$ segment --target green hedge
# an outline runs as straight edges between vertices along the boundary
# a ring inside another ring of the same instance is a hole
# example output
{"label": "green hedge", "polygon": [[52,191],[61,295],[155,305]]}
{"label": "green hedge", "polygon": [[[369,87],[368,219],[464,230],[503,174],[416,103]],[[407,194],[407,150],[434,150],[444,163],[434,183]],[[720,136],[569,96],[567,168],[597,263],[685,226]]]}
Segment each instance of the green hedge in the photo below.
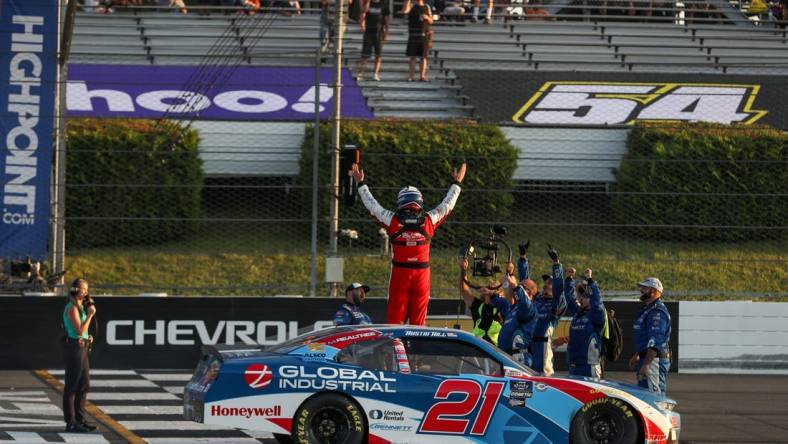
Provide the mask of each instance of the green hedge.
{"label": "green hedge", "polygon": [[[452,215],[436,237],[435,244],[455,246],[467,241],[469,236],[478,235],[478,227],[461,223],[467,221],[486,221],[507,220],[513,200],[511,193],[497,190],[512,190],[512,174],[516,166],[517,150],[507,140],[501,131],[495,125],[479,125],[472,122],[413,122],[376,120],[342,122],[341,145],[354,144],[362,149],[361,162],[366,175],[366,182],[381,205],[392,210],[395,206],[397,193],[403,187],[409,185],[418,187],[424,195],[426,208],[432,208],[440,203],[452,182],[452,171],[464,161],[468,162],[468,170],[463,185],[463,191]],[[363,204],[359,201],[352,207],[340,206],[340,228],[356,228],[360,236],[373,243],[378,235]],[[327,123],[321,126],[320,142],[319,183],[323,186],[330,183],[329,148],[331,141],[331,129]],[[302,185],[310,186],[312,182],[312,167],[313,127],[308,127],[302,149],[300,180]],[[321,237],[326,233],[329,202],[329,193],[320,192]],[[307,192],[301,197],[306,217],[311,214],[311,194]]]}
{"label": "green hedge", "polygon": [[202,165],[198,152],[198,136],[196,131],[183,129],[176,125],[157,125],[156,121],[116,119],[71,119],[68,126],[67,151],[66,228],[67,244],[70,248],[116,245],[155,244],[185,237],[195,232],[197,221],[191,220],[201,216]]}
{"label": "green hedge", "polygon": [[616,181],[612,191],[643,194],[614,194],[611,203],[617,223],[630,224],[671,225],[675,228],[632,228],[637,234],[673,240],[739,240],[780,238],[785,235],[784,225],[788,217],[788,167],[788,134],[767,128],[702,124],[688,124],[670,128],[641,125],[633,127],[628,139],[628,151],[615,175]]}

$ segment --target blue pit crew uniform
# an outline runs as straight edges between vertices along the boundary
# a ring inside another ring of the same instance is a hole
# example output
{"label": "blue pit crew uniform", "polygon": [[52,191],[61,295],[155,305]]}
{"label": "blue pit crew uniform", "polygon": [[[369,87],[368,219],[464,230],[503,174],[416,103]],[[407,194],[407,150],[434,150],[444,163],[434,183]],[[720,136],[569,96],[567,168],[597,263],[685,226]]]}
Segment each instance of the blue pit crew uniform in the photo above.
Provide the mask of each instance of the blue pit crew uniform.
{"label": "blue pit crew uniform", "polygon": [[[566,310],[567,304],[563,292],[555,289],[555,282],[563,280],[563,269],[561,264],[553,264],[552,277],[554,289],[552,298],[545,298],[542,292],[536,296],[533,301],[537,314],[537,318],[533,333],[531,346],[532,352],[532,369],[546,376],[550,376],[554,373],[553,366],[552,337],[559,318],[563,315]],[[529,267],[528,260],[521,257],[518,261],[518,274],[521,281],[529,278]]]}
{"label": "blue pit crew uniform", "polygon": [[336,326],[349,325],[359,325],[372,324],[371,318],[361,310],[359,306],[351,303],[344,303],[337,311],[334,316],[334,323]]}
{"label": "blue pit crew uniform", "polygon": [[[671,334],[671,318],[666,306],[659,298],[651,303],[643,306],[635,319],[633,326],[635,343],[639,357],[637,368],[638,376],[638,385],[652,392],[665,395],[667,384],[667,374],[671,365],[669,341]],[[643,365],[646,352],[652,348],[658,355],[650,362],[648,376],[644,378],[639,375],[639,371]]]}
{"label": "blue pit crew uniform", "polygon": [[[569,306],[568,312],[574,313],[570,328],[569,339],[567,346],[567,357],[570,375],[584,376],[598,378],[602,377],[601,359],[602,335],[606,320],[606,313],[601,298],[601,294],[596,283],[592,278],[587,280],[586,292],[590,292],[590,306],[586,311],[576,302],[574,280],[568,279],[563,283],[565,296]],[[554,293],[556,290],[556,283],[554,279]]]}
{"label": "blue pit crew uniform", "polygon": [[537,315],[536,308],[529,298],[524,288],[520,284],[512,290],[515,297],[515,302],[509,310],[504,323],[498,336],[498,347],[511,355],[518,361],[529,367],[532,365],[531,340],[536,323]]}

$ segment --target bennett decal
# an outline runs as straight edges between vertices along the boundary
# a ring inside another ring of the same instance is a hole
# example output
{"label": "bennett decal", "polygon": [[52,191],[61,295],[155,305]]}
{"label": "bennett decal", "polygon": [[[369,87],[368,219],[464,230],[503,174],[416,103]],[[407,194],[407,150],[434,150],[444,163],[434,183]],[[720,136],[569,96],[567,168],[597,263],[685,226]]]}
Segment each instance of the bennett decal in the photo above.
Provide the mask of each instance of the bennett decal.
{"label": "bennett decal", "polygon": [[267,365],[259,364],[251,364],[245,369],[244,376],[246,382],[251,388],[260,389],[267,387],[273,379],[273,373]]}
{"label": "bennett decal", "polygon": [[764,116],[768,111],[751,109],[760,90],[760,85],[745,84],[661,83],[610,82],[545,82],[541,87],[512,118],[516,123],[546,124],[601,125],[632,124],[637,121],[699,121],[729,124],[734,123],[752,124]]}
{"label": "bennett decal", "polygon": [[369,427],[371,431],[372,430],[380,431],[397,432],[410,432],[413,428],[413,426],[400,425],[380,423],[371,423]]}

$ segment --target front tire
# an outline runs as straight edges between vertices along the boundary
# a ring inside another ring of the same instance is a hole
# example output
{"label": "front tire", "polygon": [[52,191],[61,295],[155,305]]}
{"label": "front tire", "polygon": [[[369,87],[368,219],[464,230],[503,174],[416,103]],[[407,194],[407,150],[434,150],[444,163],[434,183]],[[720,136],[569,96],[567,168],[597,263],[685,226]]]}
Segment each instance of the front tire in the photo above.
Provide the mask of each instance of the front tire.
{"label": "front tire", "polygon": [[294,419],[293,432],[293,440],[300,444],[360,444],[364,441],[366,430],[365,418],[359,407],[347,397],[334,393],[328,393],[309,398],[297,411]]}
{"label": "front tire", "polygon": [[575,444],[633,444],[638,441],[639,429],[639,422],[636,412],[626,403],[616,398],[600,398],[584,405],[578,412],[572,422],[570,432],[570,443]]}

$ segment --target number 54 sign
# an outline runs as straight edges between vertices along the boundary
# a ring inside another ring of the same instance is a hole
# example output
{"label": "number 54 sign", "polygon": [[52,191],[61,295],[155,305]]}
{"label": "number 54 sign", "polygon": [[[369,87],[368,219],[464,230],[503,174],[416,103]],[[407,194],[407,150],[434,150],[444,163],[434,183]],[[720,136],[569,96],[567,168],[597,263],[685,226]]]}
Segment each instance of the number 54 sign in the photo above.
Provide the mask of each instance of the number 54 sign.
{"label": "number 54 sign", "polygon": [[768,111],[751,109],[760,89],[760,85],[723,84],[653,83],[606,82],[546,82],[512,118],[516,123],[542,124],[605,125],[632,124],[636,121],[699,121],[729,124],[734,123],[752,124],[765,115]]}

